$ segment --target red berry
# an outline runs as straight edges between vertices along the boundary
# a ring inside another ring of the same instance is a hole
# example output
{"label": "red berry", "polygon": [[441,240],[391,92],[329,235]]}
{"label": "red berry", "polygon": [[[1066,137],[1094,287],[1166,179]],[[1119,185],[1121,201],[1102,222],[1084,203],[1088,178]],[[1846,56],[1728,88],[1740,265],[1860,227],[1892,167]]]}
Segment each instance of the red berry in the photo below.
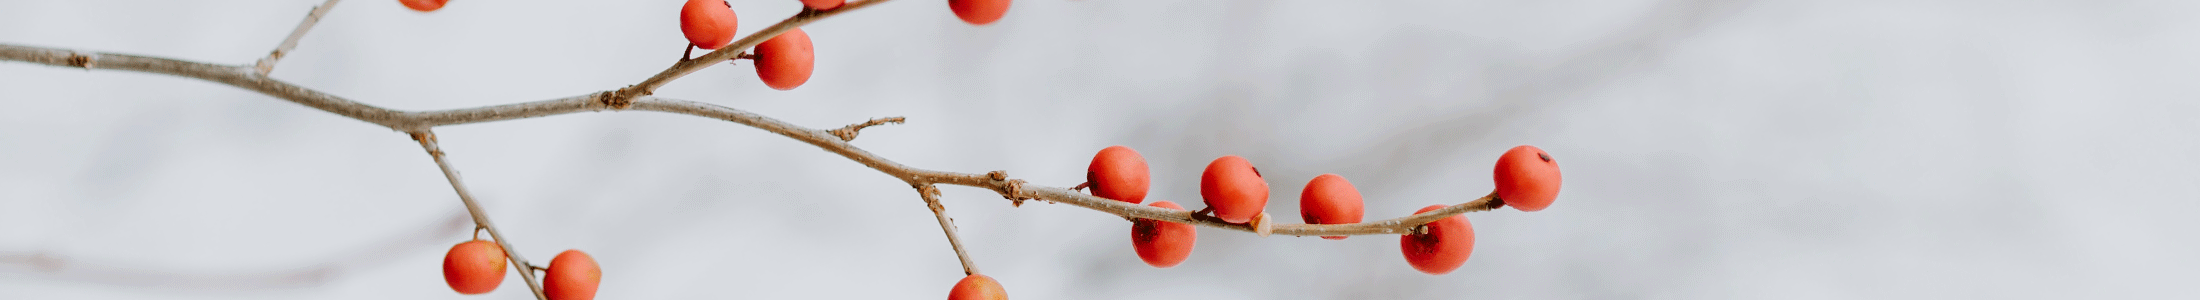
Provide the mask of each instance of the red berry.
{"label": "red berry", "polygon": [[951,9],[959,18],[967,23],[975,25],[985,25],[996,21],[1003,16],[1010,6],[1011,0],[949,0],[948,3]]}
{"label": "red berry", "polygon": [[780,34],[757,45],[754,50],[756,55],[756,71],[762,81],[772,88],[779,90],[790,90],[805,84],[812,74],[814,59],[814,50],[809,36],[798,27]]}
{"label": "red berry", "polygon": [[[1464,215],[1454,215],[1426,224],[1426,233],[1401,235],[1402,251],[1408,263],[1417,270],[1432,275],[1440,275],[1448,273],[1460,267],[1471,255],[1475,240],[1475,236],[1471,225]],[[1432,205],[1414,212],[1417,214],[1444,208],[1446,205]]]}
{"label": "red berry", "polygon": [[443,274],[449,286],[457,292],[470,295],[487,293],[499,286],[506,273],[506,256],[501,247],[492,242],[483,240],[474,240],[456,244],[448,251],[443,266]]}
{"label": "red berry", "polygon": [[1497,196],[1506,206],[1511,206],[1521,211],[1537,211],[1545,209],[1553,203],[1561,185],[1561,175],[1554,158],[1542,150],[1533,146],[1523,145],[1511,149],[1501,156],[1496,164],[1493,177],[1495,182]]}
{"label": "red berry", "polygon": [[727,3],[722,0],[688,0],[681,11],[680,20],[681,30],[687,39],[696,47],[707,50],[715,49],[725,46],[734,40],[737,27],[737,16]]}
{"label": "red berry", "polygon": [[401,4],[411,9],[422,12],[431,12],[439,9],[445,5],[449,0],[398,0]]}
{"label": "red berry", "polygon": [[999,283],[990,277],[980,274],[970,274],[956,283],[950,291],[949,300],[1006,300],[1007,296],[1005,291]]}
{"label": "red berry", "polygon": [[800,0],[807,7],[816,10],[828,10],[837,8],[844,4],[846,0]]}
{"label": "red berry", "polygon": [[601,278],[601,272],[599,266],[589,255],[577,250],[567,250],[554,257],[550,263],[542,281],[543,292],[552,300],[592,300],[596,294]]}
{"label": "red berry", "polygon": [[[1186,259],[1193,250],[1197,237],[1194,225],[1147,219],[1133,219],[1132,238],[1134,249],[1139,257],[1149,265],[1159,268],[1167,268],[1177,265]],[[1171,201],[1155,201],[1151,206],[1176,210],[1184,210],[1184,208]]]}
{"label": "red berry", "polygon": [[1136,204],[1142,202],[1148,192],[1150,181],[1148,166],[1140,154],[1128,147],[1118,145],[1105,148],[1096,154],[1088,168],[1087,181],[1095,196]]}
{"label": "red berry", "polygon": [[[1307,224],[1348,224],[1361,222],[1364,216],[1364,209],[1361,195],[1351,183],[1339,175],[1333,174],[1323,174],[1312,179],[1303,189],[1301,203],[1302,217]],[[1323,236],[1324,239],[1339,240],[1345,239],[1345,236]]]}
{"label": "red berry", "polygon": [[1217,158],[1207,166],[1201,177],[1201,196],[1216,217],[1230,223],[1245,223],[1261,213],[1269,197],[1268,185],[1254,167],[1242,157],[1231,155]]}

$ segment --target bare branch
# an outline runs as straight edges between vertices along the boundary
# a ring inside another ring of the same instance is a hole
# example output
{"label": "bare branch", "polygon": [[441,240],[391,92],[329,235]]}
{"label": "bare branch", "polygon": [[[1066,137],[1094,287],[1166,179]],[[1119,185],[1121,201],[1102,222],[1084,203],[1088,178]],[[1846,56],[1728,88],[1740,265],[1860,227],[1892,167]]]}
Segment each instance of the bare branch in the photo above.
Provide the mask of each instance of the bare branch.
{"label": "bare branch", "polygon": [[901,124],[905,122],[907,118],[896,116],[898,117],[889,117],[872,119],[864,123],[853,124],[837,129],[831,130],[830,133],[844,141],[851,141],[856,138],[860,130],[869,127],[882,125],[890,123],[895,124]]}
{"label": "bare branch", "polygon": [[489,233],[494,242],[505,251],[508,258],[514,266],[518,266],[521,276],[538,300],[549,300],[532,270],[527,270],[527,266],[533,266],[517,252],[500,233],[487,216],[485,210],[475,201],[455,170],[445,159],[445,154],[440,148],[433,133],[426,130],[409,133],[433,159],[446,177],[476,224],[483,230]]}
{"label": "bare branch", "polygon": [[277,62],[288,54],[291,50],[295,48],[300,39],[325,15],[341,0],[327,0],[322,4],[315,7],[308,14],[286,38],[282,43],[267,56],[257,61],[253,67],[259,75],[265,75],[271,72]]}
{"label": "bare branch", "polygon": [[935,185],[928,183],[918,183],[913,185],[936,218],[967,275],[978,274],[980,270],[967,253],[958,235],[958,228],[953,225],[952,219],[946,216],[943,205],[939,201],[940,192]]}

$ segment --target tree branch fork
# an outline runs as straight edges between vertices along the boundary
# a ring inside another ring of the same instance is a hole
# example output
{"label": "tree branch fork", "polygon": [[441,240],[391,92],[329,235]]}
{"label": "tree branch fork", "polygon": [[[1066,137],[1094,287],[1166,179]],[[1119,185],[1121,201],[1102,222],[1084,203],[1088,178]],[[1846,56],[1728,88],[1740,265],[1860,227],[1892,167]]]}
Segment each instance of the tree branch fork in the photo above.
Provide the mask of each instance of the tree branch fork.
{"label": "tree branch fork", "polygon": [[281,45],[257,62],[245,65],[223,65],[158,57],[6,44],[0,44],[0,60],[93,70],[115,70],[162,74],[225,84],[405,133],[420,144],[441,169],[479,227],[507,252],[508,256],[538,298],[546,299],[529,264],[499,233],[465,187],[454,167],[446,161],[432,131],[434,127],[603,111],[651,111],[723,120],[759,129],[804,142],[911,184],[937,218],[968,275],[979,271],[962,246],[951,219],[946,214],[937,185],[957,185],[991,190],[1020,207],[1027,199],[1066,204],[1132,219],[1150,219],[1256,233],[1261,235],[1324,236],[1403,234],[1415,233],[1423,224],[1458,214],[1502,208],[1503,202],[1492,194],[1437,210],[1390,219],[1350,224],[1232,224],[1198,211],[1173,210],[1106,199],[1068,188],[1037,185],[1009,177],[1004,170],[978,174],[931,170],[907,166],[877,155],[851,144],[861,130],[875,126],[907,122],[903,117],[878,118],[829,130],[801,126],[744,110],[708,103],[651,96],[654,90],[685,75],[736,57],[764,40],[817,20],[891,0],[854,1],[829,11],[806,10],[700,57],[681,59],[662,72],[634,85],[569,97],[468,108],[415,111],[388,109],[315,90],[269,77],[271,69],[338,0],[329,0],[314,8]]}

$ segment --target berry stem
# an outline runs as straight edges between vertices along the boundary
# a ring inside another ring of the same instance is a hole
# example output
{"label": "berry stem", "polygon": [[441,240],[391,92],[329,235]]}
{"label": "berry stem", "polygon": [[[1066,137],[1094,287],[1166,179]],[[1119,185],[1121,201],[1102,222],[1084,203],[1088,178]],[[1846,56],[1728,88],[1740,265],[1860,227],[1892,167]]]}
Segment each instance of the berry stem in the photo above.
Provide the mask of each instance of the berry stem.
{"label": "berry stem", "polygon": [[[508,259],[516,266],[533,266],[520,255],[501,235],[461,180],[457,172],[445,158],[445,154],[440,148],[433,131],[422,130],[409,133],[411,137],[418,142],[436,163],[452,186],[474,221],[482,231],[487,231],[496,244],[505,251]],[[519,272],[522,277],[538,300],[550,300],[533,272]]]}

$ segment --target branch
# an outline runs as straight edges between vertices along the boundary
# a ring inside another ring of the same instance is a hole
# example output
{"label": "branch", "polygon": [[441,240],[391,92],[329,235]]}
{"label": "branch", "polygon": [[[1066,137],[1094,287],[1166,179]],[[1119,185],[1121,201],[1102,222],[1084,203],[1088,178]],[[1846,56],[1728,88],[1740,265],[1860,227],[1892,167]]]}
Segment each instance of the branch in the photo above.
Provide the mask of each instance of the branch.
{"label": "branch", "polygon": [[[437,126],[477,123],[607,110],[620,111],[612,105],[614,90],[571,97],[482,107],[427,111],[401,111],[373,106],[298,86],[234,67],[152,57],[0,44],[0,60],[22,61],[56,66],[135,71],[200,79],[244,88],[324,111],[406,132],[421,132]],[[1013,201],[1032,199],[1069,204],[1127,217],[1142,218],[1253,232],[1252,228],[1242,224],[1230,224],[1216,219],[1195,217],[1191,212],[1142,206],[1101,198],[1063,188],[1026,185],[1020,180],[1000,176],[938,171],[909,167],[868,152],[825,130],[808,128],[739,109],[701,102],[644,96],[627,100],[625,110],[655,111],[723,120],[757,128],[810,144],[905,181],[958,185],[990,189]],[[1273,234],[1303,236],[1339,236],[1407,233],[1415,226],[1456,214],[1489,210],[1503,206],[1493,195],[1435,211],[1393,219],[1353,224],[1318,225],[1298,224],[1276,224]]]}
{"label": "branch", "polygon": [[446,177],[480,230],[487,231],[496,244],[503,250],[513,265],[519,269],[522,279],[539,300],[549,300],[534,272],[527,268],[532,265],[517,252],[499,232],[462,182],[456,170],[445,160],[445,153],[441,150],[432,131],[421,130],[410,134],[433,159]]}
{"label": "branch", "polygon": [[[621,110],[655,111],[717,119],[757,128],[810,144],[914,185],[949,184],[991,189],[1017,204],[1030,199],[1069,204],[1125,217],[1151,219],[1251,232],[1260,232],[1248,224],[1232,224],[1191,212],[1136,205],[1097,197],[1064,188],[1026,185],[1023,180],[1007,178],[1006,173],[997,171],[982,175],[921,169],[902,165],[849,144],[855,132],[871,123],[854,125],[831,131],[803,127],[750,112],[709,103],[644,96],[669,81],[737,55],[765,39],[806,23],[890,0],[873,0],[850,3],[832,11],[807,10],[700,58],[681,61],[656,76],[630,87],[570,97],[481,107],[427,111],[400,111],[366,104],[267,77],[251,69],[155,57],[0,44],[0,59],[66,67],[135,71],[199,79],[235,86],[350,118],[414,134],[432,154],[482,225],[488,224],[436,148],[429,130],[433,127],[559,115],[586,111]],[[1335,236],[1409,233],[1416,226],[1452,215],[1500,208],[1503,203],[1492,195],[1431,212],[1372,222],[1330,225],[1274,224],[1271,233],[1300,236]],[[512,252],[514,263],[524,266],[525,262]],[[493,227],[489,232],[502,244]]]}
{"label": "branch", "polygon": [[257,61],[253,67],[259,75],[265,75],[271,72],[277,62],[288,54],[297,44],[302,37],[307,32],[341,0],[328,0],[312,9],[283,42],[267,56]]}
{"label": "branch", "polygon": [[978,274],[979,270],[962,245],[958,233],[958,228],[952,224],[953,220],[945,215],[944,207],[939,200],[940,193],[935,185],[927,183],[914,184],[914,186],[936,218],[967,275]]}

